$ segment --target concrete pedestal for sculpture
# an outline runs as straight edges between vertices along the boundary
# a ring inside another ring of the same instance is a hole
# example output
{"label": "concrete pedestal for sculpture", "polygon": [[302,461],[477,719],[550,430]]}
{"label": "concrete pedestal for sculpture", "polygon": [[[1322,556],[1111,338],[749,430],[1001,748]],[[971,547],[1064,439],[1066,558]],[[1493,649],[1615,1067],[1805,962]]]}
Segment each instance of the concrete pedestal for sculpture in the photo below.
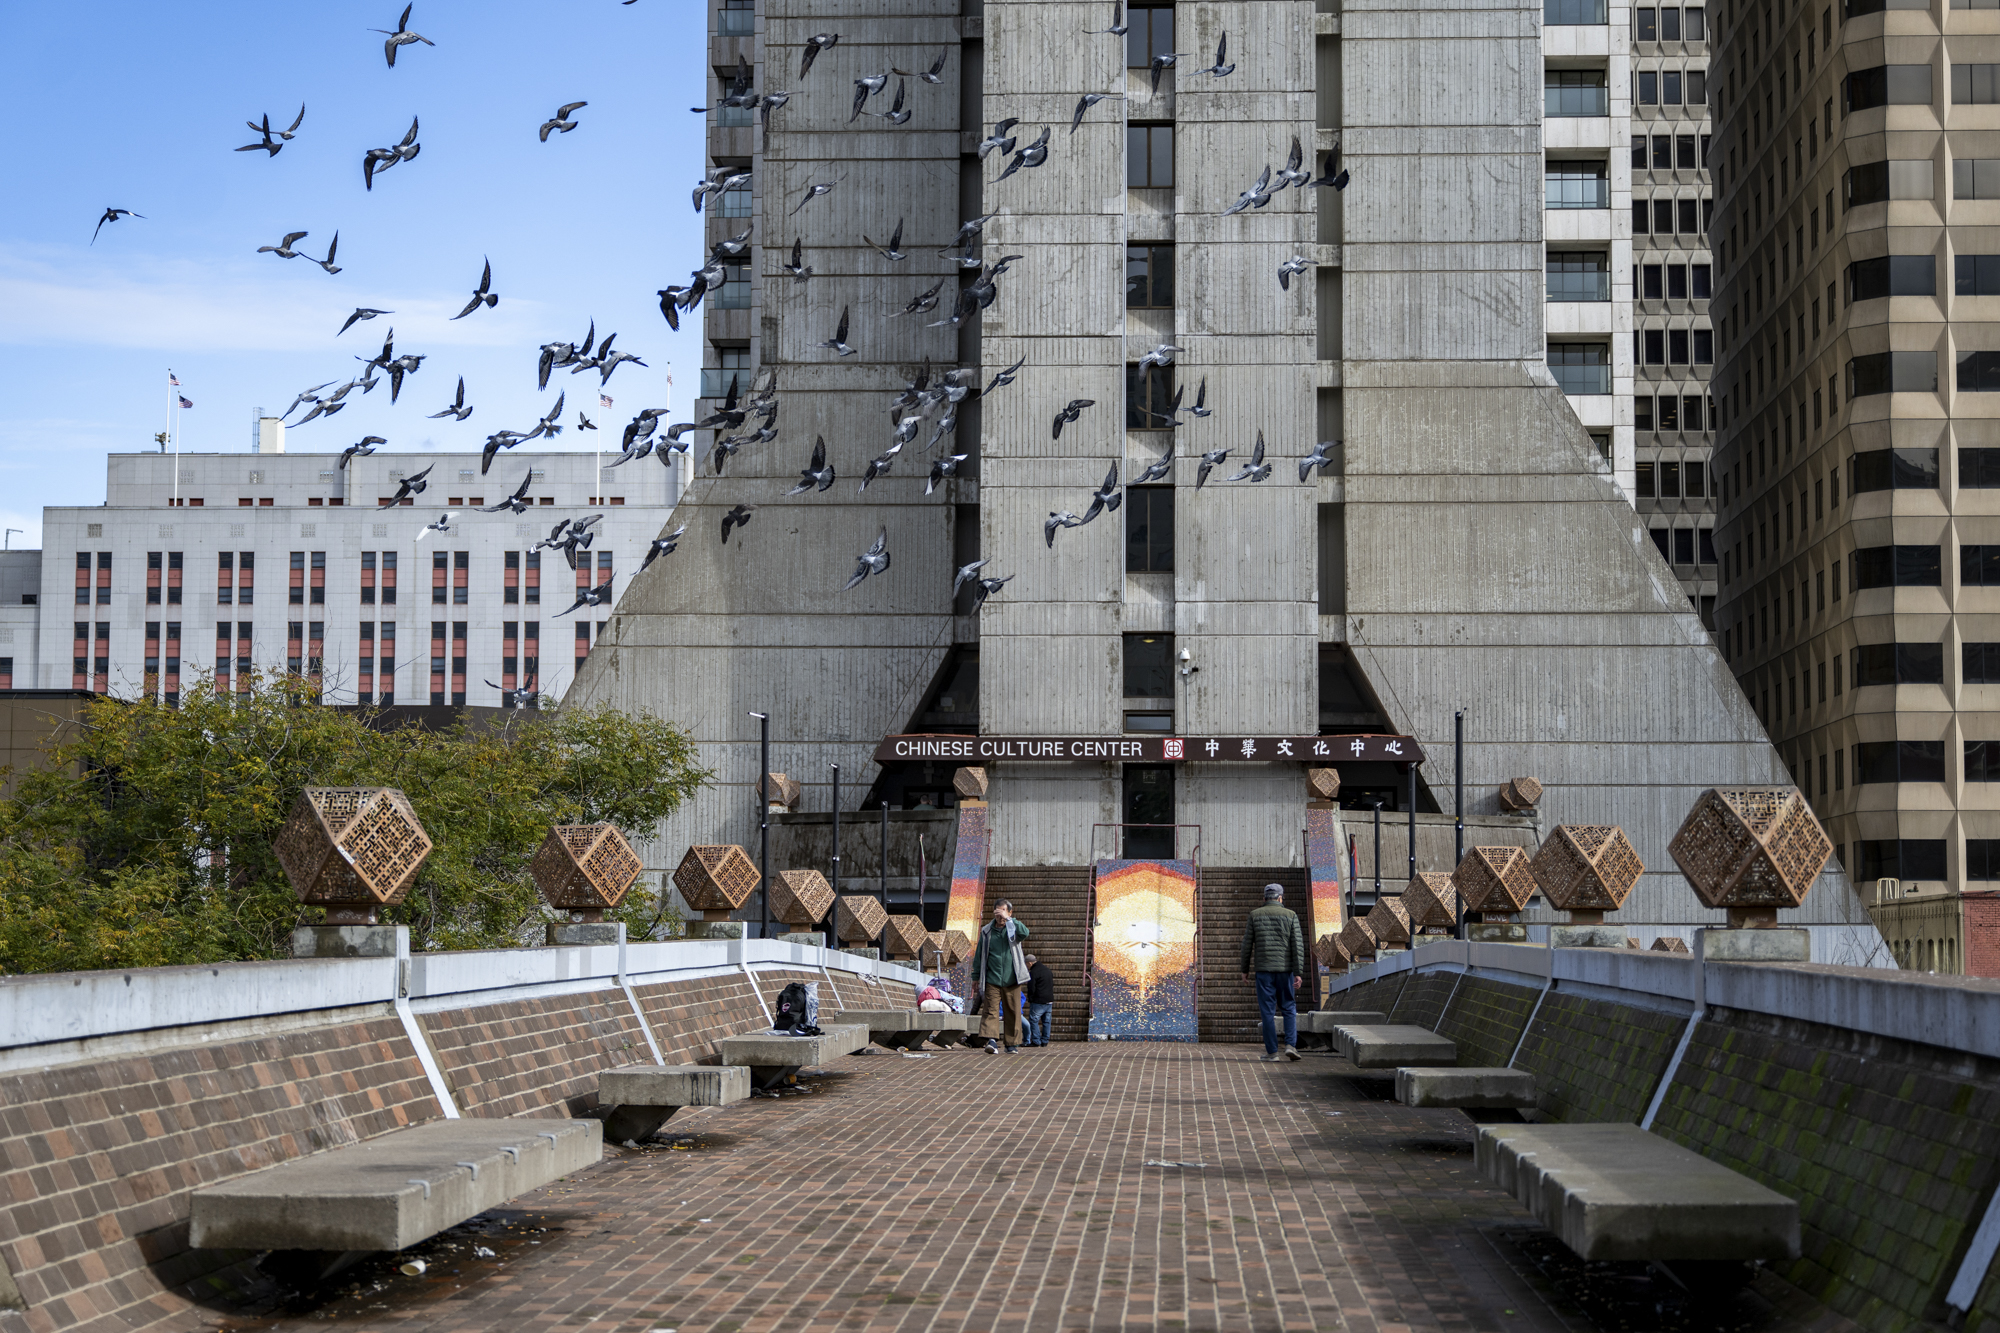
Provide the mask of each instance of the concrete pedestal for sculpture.
{"label": "concrete pedestal for sculpture", "polygon": [[1529,863],[1529,871],[1551,905],[1568,912],[1569,922],[1550,927],[1553,947],[1626,948],[1628,938],[1622,926],[1604,924],[1603,917],[1621,906],[1643,872],[1643,866],[1622,829],[1613,825],[1558,825]]}
{"label": "concrete pedestal for sculpture", "polygon": [[1670,844],[1670,852],[1703,905],[1728,911],[1731,929],[1700,931],[1702,957],[1718,961],[1809,962],[1811,937],[1804,929],[1777,927],[1778,910],[1798,907],[1831,856],[1832,846],[1803,795],[1794,787],[1713,788],[1700,795]]}
{"label": "concrete pedestal for sculpture", "polygon": [[596,946],[617,945],[623,938],[623,924],[616,922],[592,921],[574,922],[549,922],[545,929],[545,942],[549,945]]}

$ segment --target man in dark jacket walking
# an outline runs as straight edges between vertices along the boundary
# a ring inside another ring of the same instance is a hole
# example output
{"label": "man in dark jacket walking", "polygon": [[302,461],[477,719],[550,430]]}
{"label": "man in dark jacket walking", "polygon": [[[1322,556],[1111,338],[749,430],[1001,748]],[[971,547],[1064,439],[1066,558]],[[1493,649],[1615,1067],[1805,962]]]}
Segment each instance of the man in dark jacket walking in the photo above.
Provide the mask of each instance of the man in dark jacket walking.
{"label": "man in dark jacket walking", "polygon": [[[1283,886],[1268,883],[1264,890],[1265,904],[1249,913],[1241,951],[1241,966],[1246,981],[1254,972],[1265,1051],[1262,1061],[1299,1060],[1296,1044],[1296,1014],[1295,991],[1305,971],[1305,950],[1303,930],[1298,915],[1282,905]],[[1274,1019],[1280,1009],[1284,1015],[1283,1044],[1281,1052]]]}
{"label": "man in dark jacket walking", "polygon": [[1028,979],[1024,991],[1027,1031],[1025,1045],[1032,1047],[1046,1047],[1049,1043],[1050,1020],[1053,1000],[1053,973],[1049,966],[1041,961],[1033,954],[1025,954],[1025,960],[1029,967]]}
{"label": "man in dark jacket walking", "polygon": [[980,1032],[988,1053],[999,1054],[998,1040],[1004,1033],[1007,1053],[1015,1054],[1022,1040],[1022,987],[1029,977],[1029,969],[1019,943],[1031,934],[1026,926],[1013,918],[1011,901],[1002,900],[994,905],[991,921],[980,930],[972,961],[971,976],[973,984],[982,987]]}

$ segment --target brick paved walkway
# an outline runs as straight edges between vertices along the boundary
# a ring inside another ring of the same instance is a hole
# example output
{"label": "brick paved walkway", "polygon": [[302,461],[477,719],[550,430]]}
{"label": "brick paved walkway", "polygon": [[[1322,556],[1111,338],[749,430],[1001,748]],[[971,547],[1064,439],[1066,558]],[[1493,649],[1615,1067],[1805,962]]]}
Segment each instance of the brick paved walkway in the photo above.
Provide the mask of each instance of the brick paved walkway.
{"label": "brick paved walkway", "polygon": [[1067,1045],[1007,1059],[962,1050],[920,1060],[873,1052],[830,1065],[816,1093],[679,1116],[667,1128],[701,1146],[613,1151],[610,1161],[521,1201],[524,1208],[432,1244],[428,1274],[408,1279],[377,1263],[346,1296],[276,1317],[210,1305],[229,1329],[357,1327],[436,1330],[590,1329],[608,1333],[840,1330],[1319,1330],[1842,1329],[1849,1327],[1766,1275],[1725,1314],[1658,1311],[1658,1287],[1629,1268],[1584,1274],[1513,1202],[1472,1177],[1471,1125],[1456,1112],[1409,1111],[1326,1054],[1271,1067],[1245,1045]]}

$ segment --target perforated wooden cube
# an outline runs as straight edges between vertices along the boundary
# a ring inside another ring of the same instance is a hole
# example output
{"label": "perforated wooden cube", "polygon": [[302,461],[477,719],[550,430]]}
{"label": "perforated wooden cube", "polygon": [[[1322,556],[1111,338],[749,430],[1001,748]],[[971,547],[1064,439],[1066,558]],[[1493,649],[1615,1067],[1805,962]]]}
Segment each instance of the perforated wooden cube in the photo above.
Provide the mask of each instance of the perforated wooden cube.
{"label": "perforated wooden cube", "polygon": [[912,914],[896,914],[888,916],[886,930],[884,935],[888,956],[893,959],[907,959],[916,958],[923,947],[927,933],[921,918]]}
{"label": "perforated wooden cube", "polygon": [[973,951],[971,938],[962,930],[952,929],[944,932],[948,949],[948,959],[947,966],[955,966],[970,959]]}
{"label": "perforated wooden cube", "polygon": [[642,861],[615,825],[607,823],[553,826],[530,864],[531,875],[544,900],[554,908],[599,916],[606,909],[618,906],[642,870]]}
{"label": "perforated wooden cube", "polygon": [[433,845],[403,792],[387,788],[306,788],[274,841],[274,852],[301,902],[327,908],[326,921],[339,924],[373,923],[379,908],[402,902]]}
{"label": "perforated wooden cube", "polygon": [[1340,782],[1337,770],[1332,768],[1309,768],[1306,775],[1311,800],[1331,802],[1337,798]]}
{"label": "perforated wooden cube", "polygon": [[1376,944],[1407,944],[1411,935],[1409,910],[1399,896],[1382,896],[1365,916]]}
{"label": "perforated wooden cube", "polygon": [[1511,915],[1523,909],[1537,890],[1528,855],[1523,848],[1511,846],[1476,846],[1469,850],[1452,875],[1453,883],[1463,900],[1466,910]]}
{"label": "perforated wooden cube", "polygon": [[1803,795],[1793,786],[1715,788],[1701,793],[1668,848],[1700,901],[1707,907],[1728,909],[1731,925],[1775,924],[1777,909],[1798,907],[1831,856],[1832,845]]}
{"label": "perforated wooden cube", "polygon": [[788,812],[796,810],[802,794],[802,784],[782,773],[768,773],[762,789],[768,805],[781,807]]}
{"label": "perforated wooden cube", "polygon": [[705,920],[725,920],[748,900],[761,878],[754,864],[742,849],[734,845],[696,845],[690,847],[673,876],[673,883],[692,908],[702,913]]}
{"label": "perforated wooden cube", "polygon": [[1618,910],[1645,869],[1622,829],[1616,826],[1557,825],[1529,864],[1532,875],[1552,906],[1570,912],[1572,922],[1585,923],[1600,921],[1604,912]]}
{"label": "perforated wooden cube", "polygon": [[1330,968],[1343,967],[1348,960],[1336,934],[1328,934],[1320,937],[1314,944],[1314,955],[1321,964]]}
{"label": "perforated wooden cube", "polygon": [[1653,951],[1686,955],[1690,952],[1686,941],[1676,936],[1661,936],[1654,941],[1651,947]]}
{"label": "perforated wooden cube", "polygon": [[774,875],[769,891],[770,913],[774,919],[800,930],[808,930],[824,919],[834,900],[834,892],[822,874],[814,869],[781,871]]}
{"label": "perforated wooden cube", "polygon": [[953,776],[953,787],[960,798],[966,800],[985,801],[989,784],[984,766],[969,766],[957,769]]}
{"label": "perforated wooden cube", "polygon": [[889,914],[875,897],[868,895],[841,895],[838,900],[835,925],[836,933],[843,942],[856,945],[864,945],[872,942],[884,932]]}
{"label": "perforated wooden cube", "polygon": [[1522,776],[1511,779],[1499,789],[1499,799],[1504,808],[1511,810],[1527,809],[1536,806],[1543,791],[1542,783],[1530,776]]}
{"label": "perforated wooden cube", "polygon": [[1350,962],[1373,956],[1377,950],[1375,938],[1364,918],[1353,918],[1346,923],[1336,938],[1345,951]]}
{"label": "perforated wooden cube", "polygon": [[1450,874],[1443,872],[1421,871],[1403,892],[1402,901],[1409,914],[1411,925],[1419,930],[1429,927],[1454,928],[1457,924],[1458,896]]}

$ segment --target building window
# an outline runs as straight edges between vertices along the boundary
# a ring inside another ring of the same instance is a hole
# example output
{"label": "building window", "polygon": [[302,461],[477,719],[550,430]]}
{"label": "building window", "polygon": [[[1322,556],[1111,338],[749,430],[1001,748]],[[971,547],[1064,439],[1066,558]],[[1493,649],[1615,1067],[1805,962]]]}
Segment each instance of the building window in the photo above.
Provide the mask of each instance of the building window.
{"label": "building window", "polygon": [[1123,855],[1128,859],[1169,859],[1175,854],[1174,774],[1172,767],[1128,765],[1123,770]]}
{"label": "building window", "polygon": [[1128,125],[1126,163],[1128,188],[1166,188],[1174,185],[1174,148],[1173,125]]}
{"label": "building window", "polygon": [[718,15],[717,33],[728,36],[742,36],[754,33],[755,25],[755,0],[722,0]]}
{"label": "building window", "polygon": [[717,210],[717,215],[724,218],[747,218],[752,216],[753,190],[747,185],[733,188],[723,192]]}
{"label": "building window", "polygon": [[1886,393],[1907,392],[1935,392],[1937,387],[1936,356],[1935,352],[1884,352],[1852,358],[1848,363],[1848,398],[1853,398]]}
{"label": "building window", "polygon": [[469,605],[469,552],[461,550],[453,553],[453,584],[452,599],[454,605]]}
{"label": "building window", "polygon": [[1608,115],[1608,84],[1606,70],[1549,69],[1545,71],[1545,94],[1544,113],[1546,117],[1602,117]]}
{"label": "building window", "polygon": [[1126,249],[1126,303],[1128,308],[1170,308],[1174,305],[1173,250],[1172,245],[1128,245]]}
{"label": "building window", "polygon": [[2000,392],[2000,351],[1964,351],[1957,353],[1955,382],[1958,392]]}
{"label": "building window", "polygon": [[1943,646],[1936,643],[1863,644],[1851,650],[1851,680],[1856,689],[1873,685],[1938,684],[1943,683]]}
{"label": "building window", "polygon": [[1549,209],[1600,209],[1609,207],[1608,164],[1602,161],[1550,161],[1545,164],[1545,206]]}
{"label": "building window", "polygon": [[1576,396],[1606,395],[1612,391],[1607,343],[1589,343],[1550,343],[1548,350],[1548,365],[1555,379],[1566,394]]}
{"label": "building window", "polygon": [[1175,489],[1171,486],[1130,487],[1126,490],[1127,572],[1160,572],[1173,570]]}
{"label": "building window", "polygon": [[289,568],[288,605],[303,605],[305,601],[305,552],[295,551],[290,553]]}
{"label": "building window", "polygon": [[[1897,586],[1941,586],[1940,548],[1934,545],[1894,545],[1858,549],[1852,555],[1852,585],[1857,591],[1871,588]],[[1996,584],[2000,584],[2000,548],[1995,548],[1997,558],[1992,562]],[[1962,554],[1985,551],[1980,547],[1963,547]]]}
{"label": "building window", "polygon": [[2000,448],[1962,448],[1957,451],[1958,465],[1958,484],[1961,489],[1987,489],[2000,488]]}
{"label": "building window", "polygon": [[[2000,879],[2000,839],[1983,839],[1967,838],[1966,843],[1966,862],[1964,878],[1968,880],[1989,880]],[[1993,0],[1996,6],[2000,6],[2000,0]]]}
{"label": "building window", "polygon": [[1169,366],[1150,365],[1142,369],[1136,362],[1126,366],[1126,428],[1133,430],[1170,428],[1172,424],[1173,368]]}
{"label": "building window", "polygon": [[1173,694],[1174,637],[1169,635],[1125,634],[1123,638],[1123,691],[1126,698],[1166,698]]}
{"label": "building window", "polygon": [[[1884,878],[1912,881],[1945,879],[1946,845],[1944,839],[1864,839],[1857,842],[1858,879],[1866,884]],[[1857,768],[1856,783],[1864,781]]]}
{"label": "building window", "polygon": [[[1964,761],[1964,779],[1969,782],[2000,782],[2000,741],[1968,741],[1963,743]],[[1992,878],[1988,875],[1981,878]]]}
{"label": "building window", "polygon": [[1879,65],[1848,74],[1843,86],[1844,105],[1847,112],[1864,110],[1887,105],[1932,105],[1932,67],[1928,64]]}
{"label": "building window", "polygon": [[1952,67],[1952,102],[1956,105],[1993,104],[2000,101],[2000,64],[1972,64],[1954,63]]}
{"label": "building window", "polygon": [[437,606],[447,603],[449,556],[446,551],[433,552],[431,602]]}
{"label": "building window", "polygon": [[1603,252],[1550,251],[1547,256],[1547,300],[1551,302],[1597,302],[1610,300],[1608,256]]}
{"label": "building window", "polygon": [[1127,10],[1127,68],[1147,69],[1154,57],[1170,53],[1174,50],[1174,10],[1169,6],[1133,7]]}
{"label": "building window", "polygon": [[1635,101],[1641,105],[1657,105],[1659,101],[1658,88],[1659,76],[1657,70],[1644,70],[1636,73],[1636,90]]}
{"label": "building window", "polygon": [[748,263],[736,262],[723,264],[724,282],[712,290],[708,300],[713,308],[729,310],[749,309],[752,303]]}
{"label": "building window", "polygon": [[1544,26],[1583,26],[1602,25],[1608,22],[1607,0],[1544,0]]}
{"label": "building window", "polygon": [[1851,263],[1847,269],[1846,299],[1848,303],[1894,296],[1934,296],[1936,292],[1936,266],[1934,256],[1927,255],[1885,256]]}
{"label": "building window", "polygon": [[[2000,159],[1957,158],[1953,160],[1954,198],[1967,200],[2000,199]],[[2000,0],[1995,0],[1996,7],[2000,7]]]}
{"label": "building window", "polygon": [[1843,176],[1844,207],[1848,209],[1892,199],[1929,199],[1933,197],[1932,174],[1933,163],[1928,159],[1882,160],[1860,164],[1849,169]]}
{"label": "building window", "polygon": [[1936,489],[1939,481],[1938,451],[1934,449],[1910,449],[1906,450],[1875,450],[1853,455],[1850,461],[1850,493],[1856,493],[1896,489]]}

